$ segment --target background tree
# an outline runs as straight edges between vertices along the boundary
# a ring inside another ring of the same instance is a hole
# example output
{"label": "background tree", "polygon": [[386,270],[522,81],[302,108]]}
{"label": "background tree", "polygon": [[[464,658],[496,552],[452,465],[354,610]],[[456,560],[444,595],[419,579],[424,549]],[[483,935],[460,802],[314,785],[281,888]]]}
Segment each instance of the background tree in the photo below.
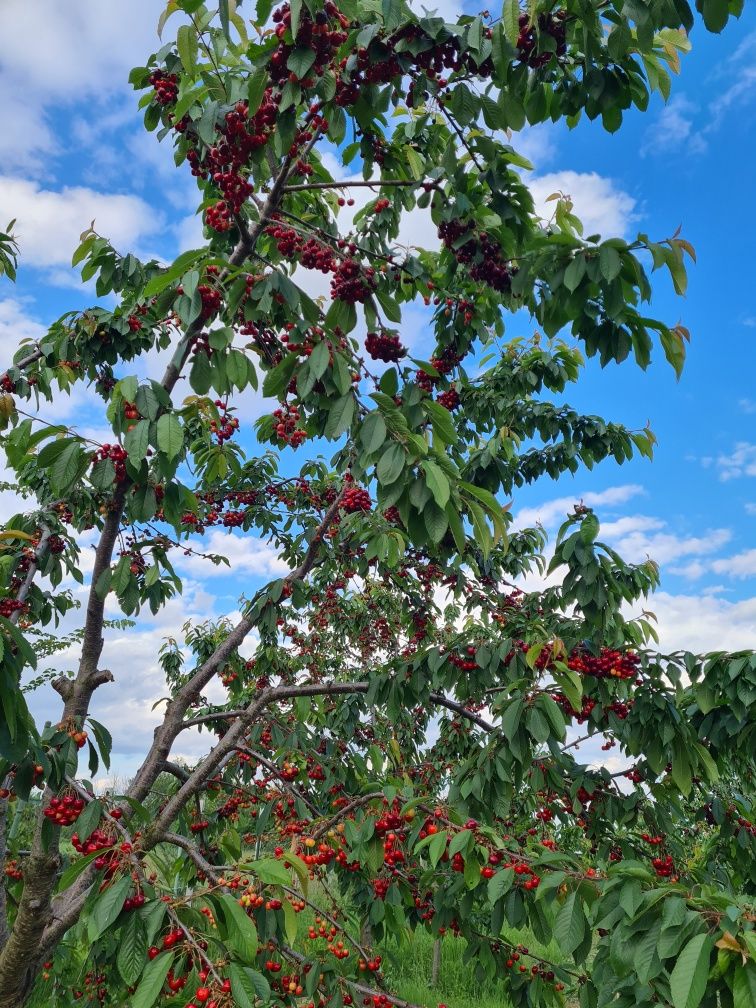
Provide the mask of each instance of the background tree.
{"label": "background tree", "polygon": [[[118,251],[91,229],[73,259],[118,306],[65,314],[38,344],[22,346],[2,379],[3,450],[33,509],[12,518],[2,534],[2,816],[40,790],[39,813],[22,855],[11,825],[0,919],[0,1005],[98,1003],[196,1006],[406,1004],[388,989],[379,955],[363,945],[350,915],[368,916],[374,938],[405,942],[414,929],[459,936],[480,977],[504,976],[514,1005],[646,1006],[752,1005],[756,989],[752,795],[756,656],[653,653],[649,619],[627,615],[658,583],[655,564],[628,565],[601,540],[598,517],[581,505],[565,519],[548,568],[561,574],[559,586],[523,594],[512,582],[545,566],[542,532],[510,529],[508,505],[517,486],[652,449],[654,435],[581,414],[562,400],[588,356],[647,365],[656,342],[679,373],[688,332],[647,316],[648,267],[665,267],[682,293],[687,241],[585,237],[566,196],[556,199],[551,221],[535,215],[523,158],[505,141],[526,123],[599,117],[613,131],[629,107],[645,108],[652,88],[665,94],[695,17],[686,1],[504,4],[501,16],[418,17],[400,0],[258,4],[248,36],[248,10],[171,0],[160,23],[178,14],[177,37],[132,74],[148,127],[174,144],[177,163],[197,177],[207,241],[167,266]],[[144,762],[123,794],[96,796],[77,758],[86,746],[90,777],[109,759],[110,735],[88,712],[97,688],[118,689],[103,662],[105,600],[111,592],[127,618],[160,606],[182,589],[169,556],[216,525],[269,537],[291,569],[244,604],[240,620],[188,627],[160,653],[171,695]],[[41,729],[31,721],[21,687],[49,640],[38,636],[73,608],[62,577],[83,581],[77,543],[93,527],[99,532],[75,675],[52,680],[63,704],[58,723]],[[36,420],[33,405],[81,382],[95,386],[114,436],[104,445]],[[401,340],[404,309],[419,301],[428,307],[437,345],[430,362],[411,360]],[[401,216],[419,209],[429,213],[441,241],[436,251],[397,245]],[[239,394],[259,387],[279,404],[256,424],[257,446],[243,436]],[[599,735],[625,759],[619,774],[578,761],[580,737]],[[188,769],[170,760],[184,730],[197,725],[212,736],[206,757]],[[743,3],[703,0],[696,5],[707,28],[719,31]],[[554,962],[505,935],[523,927],[561,950]],[[541,334],[525,341],[506,337],[505,316],[527,314]],[[321,154],[334,147],[363,178],[333,179]],[[301,286],[304,269],[328,276],[331,296],[313,299]],[[0,239],[4,269],[12,277],[17,251],[10,226]],[[204,693],[219,675],[229,702],[213,706]]]}

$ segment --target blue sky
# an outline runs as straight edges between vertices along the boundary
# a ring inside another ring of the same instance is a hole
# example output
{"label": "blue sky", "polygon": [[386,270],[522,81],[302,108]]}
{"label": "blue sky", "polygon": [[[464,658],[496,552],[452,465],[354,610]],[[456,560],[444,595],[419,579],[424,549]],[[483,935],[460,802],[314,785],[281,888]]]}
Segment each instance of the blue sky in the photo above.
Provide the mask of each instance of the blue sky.
{"label": "blue sky", "polygon": [[[659,440],[655,461],[601,466],[595,471],[519,493],[513,509],[521,523],[539,518],[551,529],[578,498],[595,505],[612,543],[629,559],[655,558],[662,564],[663,588],[652,601],[664,647],[704,649],[756,647],[756,354],[756,289],[752,267],[756,214],[753,190],[756,143],[756,10],[749,4],[742,19],[717,38],[697,29],[668,105],[655,96],[648,114],[629,114],[622,129],[611,137],[597,124],[529,130],[512,140],[536,164],[532,185],[539,201],[557,189],[571,193],[589,232],[667,237],[680,226],[699,254],[686,299],[676,298],[664,276],[657,279],[653,313],[671,323],[682,321],[692,332],[689,360],[680,383],[662,360],[643,374],[630,363],[602,371],[592,364],[570,398],[573,406],[640,428],[649,420]],[[168,258],[200,242],[189,171],[174,168],[169,148],[141,129],[135,96],[126,82],[128,71],[156,48],[155,26],[163,5],[157,0],[132,0],[127,7],[108,0],[38,0],[4,0],[0,12],[0,225],[15,216],[23,254],[17,287],[0,280],[0,363],[8,361],[20,336],[37,336],[63,311],[95,303],[68,265],[79,234],[91,221],[121,249]],[[100,690],[95,713],[115,726],[120,773],[129,774],[155,720],[150,706],[163,693],[155,658],[160,639],[177,631],[185,618],[233,611],[240,584],[247,594],[284,568],[269,545],[248,539],[234,544],[235,566],[231,577],[191,559],[183,563],[186,597],[109,644],[104,660],[119,678],[118,697]],[[95,434],[105,431],[89,397],[81,390],[72,401],[58,400],[45,414]],[[241,419],[250,423],[267,405],[249,396]],[[34,702],[42,717],[55,715],[49,698],[41,694]],[[13,495],[0,495],[2,516],[14,512]],[[453,0],[442,0],[441,10],[448,18],[460,10]],[[509,332],[527,337],[533,330],[517,319]],[[186,739],[187,756],[199,751],[197,739]],[[429,350],[421,334],[413,350]],[[224,550],[218,537],[210,546]]]}

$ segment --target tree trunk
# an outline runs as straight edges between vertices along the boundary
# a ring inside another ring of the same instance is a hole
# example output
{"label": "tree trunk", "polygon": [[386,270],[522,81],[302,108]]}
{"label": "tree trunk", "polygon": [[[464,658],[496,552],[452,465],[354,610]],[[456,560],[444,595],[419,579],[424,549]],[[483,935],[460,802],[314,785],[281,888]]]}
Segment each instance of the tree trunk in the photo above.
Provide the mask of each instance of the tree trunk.
{"label": "tree trunk", "polygon": [[31,993],[40,970],[45,951],[41,948],[41,938],[46,925],[50,919],[50,895],[54,888],[59,865],[58,856],[35,852],[24,865],[25,882],[14,926],[0,954],[0,1008],[18,1008],[25,1003]]}
{"label": "tree trunk", "polygon": [[431,969],[430,988],[437,988],[439,981],[441,964],[442,942],[442,938],[438,938],[434,941],[433,948],[433,952]]}

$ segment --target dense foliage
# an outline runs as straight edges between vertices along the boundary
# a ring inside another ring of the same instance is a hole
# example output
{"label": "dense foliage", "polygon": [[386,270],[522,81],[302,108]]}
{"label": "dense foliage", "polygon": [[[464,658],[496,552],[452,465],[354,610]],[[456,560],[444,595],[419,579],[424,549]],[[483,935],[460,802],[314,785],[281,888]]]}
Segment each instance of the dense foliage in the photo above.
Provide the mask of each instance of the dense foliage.
{"label": "dense foliage", "polygon": [[[274,11],[260,0],[250,26],[248,6],[170,0],[160,26],[179,24],[175,38],[132,74],[146,122],[198,182],[207,243],[166,266],[117,249],[91,229],[73,259],[118,306],[65,314],[38,344],[22,346],[2,379],[3,452],[29,507],[1,532],[0,828],[7,884],[0,891],[0,1004],[241,1006],[406,1005],[387,988],[373,941],[409,943],[416,929],[457,936],[480,978],[504,977],[512,1005],[744,1007],[756,1004],[755,655],[657,654],[648,616],[630,617],[659,580],[655,564],[629,565],[601,540],[597,515],[578,504],[550,548],[541,529],[514,529],[508,510],[517,487],[603,461],[652,454],[653,435],[575,411],[565,399],[589,357],[644,366],[660,350],[679,373],[688,332],[648,316],[649,269],[665,268],[683,293],[689,244],[682,238],[584,236],[568,197],[557,193],[548,222],[535,214],[524,161],[506,141],[527,123],[595,118],[614,131],[628,108],[646,109],[652,89],[667,95],[690,29],[719,31],[743,6],[735,0],[680,0],[505,1],[500,16],[419,17],[400,0],[292,0]],[[182,591],[171,555],[203,550],[201,535],[213,528],[270,539],[291,571],[243,602],[241,619],[187,626],[159,654],[171,697],[143,764],[123,794],[96,795],[87,779],[109,762],[110,733],[88,713],[95,689],[115,690],[103,645],[107,597],[133,621]],[[66,394],[80,382],[95,390],[114,434],[105,445],[35,419],[39,401]],[[24,691],[51,682],[62,702],[58,723],[41,730],[29,716]],[[424,311],[437,344],[429,362],[411,358],[408,349],[407,308]],[[79,621],[69,584],[83,581],[79,543],[94,528],[98,537],[87,603]],[[432,220],[440,241],[432,250],[401,245],[398,228],[407,214]],[[170,760],[189,726],[207,732],[208,755],[193,768]],[[39,668],[74,641],[81,659],[72,679]],[[580,762],[580,742],[598,737],[620,770]],[[525,592],[514,584],[548,564],[558,585]],[[11,228],[0,236],[0,264],[12,279],[18,253]],[[515,928],[561,950],[554,962],[510,937]],[[274,400],[249,436],[250,393]],[[514,340],[506,327],[514,312],[535,335]],[[219,676],[228,702],[213,706],[204,694]],[[355,175],[331,176],[334,155]],[[317,273],[329,294],[309,296]]]}

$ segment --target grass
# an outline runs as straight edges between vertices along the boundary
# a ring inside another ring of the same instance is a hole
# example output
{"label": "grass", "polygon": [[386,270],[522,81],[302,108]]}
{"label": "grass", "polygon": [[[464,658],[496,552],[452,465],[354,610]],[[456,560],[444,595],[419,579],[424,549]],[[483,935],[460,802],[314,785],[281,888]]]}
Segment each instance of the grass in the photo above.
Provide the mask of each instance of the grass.
{"label": "grass", "polygon": [[[439,980],[435,989],[430,986],[434,938],[426,932],[418,929],[406,946],[399,948],[393,943],[384,943],[379,950],[384,957],[383,971],[393,992],[411,1002],[427,1008],[435,1008],[441,1002],[449,1008],[509,1008],[510,1004],[503,982],[479,982],[474,975],[474,962],[463,962],[465,942],[446,935],[442,940]],[[527,931],[505,930],[501,937],[527,946],[536,954],[555,962],[563,961],[563,955],[556,945],[543,946]]]}
{"label": "grass", "polygon": [[430,987],[434,938],[426,932],[417,930],[406,947],[397,950],[393,943],[382,947],[381,952],[384,956],[383,968],[390,990],[410,1002],[432,1008],[442,1003],[451,1008],[509,1008],[510,1003],[500,982],[479,984],[474,975],[474,964],[463,962],[464,943],[451,937],[442,938],[441,963],[437,988]]}

